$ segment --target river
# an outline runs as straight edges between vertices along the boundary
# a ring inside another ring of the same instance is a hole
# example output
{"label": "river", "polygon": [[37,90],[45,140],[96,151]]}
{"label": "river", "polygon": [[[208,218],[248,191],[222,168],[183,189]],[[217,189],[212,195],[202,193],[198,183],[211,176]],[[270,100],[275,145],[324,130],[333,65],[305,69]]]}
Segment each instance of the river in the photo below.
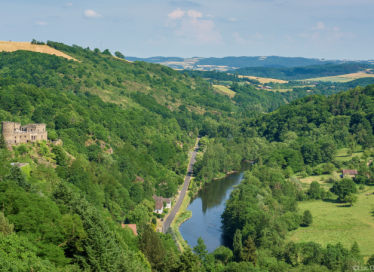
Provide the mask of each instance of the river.
{"label": "river", "polygon": [[217,180],[213,180],[210,184],[205,185],[198,193],[198,194],[191,202],[187,209],[192,211],[192,217],[181,225],[179,229],[180,233],[190,246],[192,249],[197,243],[197,239],[201,236],[205,243],[209,252],[211,252],[221,245],[228,247],[232,247],[232,241],[223,235],[221,228],[221,215],[224,211],[225,207],[225,203],[229,196],[235,185],[238,185],[243,178],[244,172],[249,169],[249,163],[243,163],[242,167],[239,171],[228,176]]}

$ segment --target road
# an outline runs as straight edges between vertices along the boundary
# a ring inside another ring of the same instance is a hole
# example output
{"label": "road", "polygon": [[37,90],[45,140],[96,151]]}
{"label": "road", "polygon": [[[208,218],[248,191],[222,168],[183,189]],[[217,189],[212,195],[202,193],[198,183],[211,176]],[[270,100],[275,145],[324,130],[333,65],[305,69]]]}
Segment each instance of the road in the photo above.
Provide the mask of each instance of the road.
{"label": "road", "polygon": [[181,205],[183,201],[187,190],[189,186],[190,180],[192,176],[192,173],[193,165],[196,161],[196,156],[198,152],[198,143],[200,139],[200,137],[199,137],[192,153],[191,157],[187,171],[187,174],[184,181],[183,185],[182,190],[178,199],[172,210],[167,218],[165,219],[162,231],[163,231],[164,234],[170,226],[180,208]]}

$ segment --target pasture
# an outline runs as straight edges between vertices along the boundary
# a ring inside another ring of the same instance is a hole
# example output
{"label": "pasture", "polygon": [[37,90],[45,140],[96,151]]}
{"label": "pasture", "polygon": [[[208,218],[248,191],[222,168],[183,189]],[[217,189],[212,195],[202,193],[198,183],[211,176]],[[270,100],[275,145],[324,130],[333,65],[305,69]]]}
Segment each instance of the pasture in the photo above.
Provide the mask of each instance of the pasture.
{"label": "pasture", "polygon": [[226,95],[227,95],[231,98],[235,96],[236,94],[235,92],[224,86],[220,85],[213,85],[215,91],[216,91],[221,94]]}
{"label": "pasture", "polygon": [[336,76],[326,77],[313,78],[301,80],[298,81],[311,81],[316,82],[314,81],[331,82],[347,82],[352,81],[356,79],[368,77],[374,77],[374,74],[360,73],[350,73],[352,74],[348,74]]}
{"label": "pasture", "polygon": [[350,248],[353,242],[357,241],[361,250],[362,255],[367,259],[370,255],[374,254],[374,218],[373,214],[374,206],[374,188],[367,187],[365,191],[359,193],[357,203],[351,207],[345,203],[339,203],[334,200],[316,200],[303,202],[299,202],[300,214],[307,210],[312,213],[313,219],[313,223],[308,227],[301,227],[297,230],[291,231],[287,241],[302,242],[308,242],[312,241],[320,244],[324,246],[328,244],[334,244],[341,242],[345,247]]}

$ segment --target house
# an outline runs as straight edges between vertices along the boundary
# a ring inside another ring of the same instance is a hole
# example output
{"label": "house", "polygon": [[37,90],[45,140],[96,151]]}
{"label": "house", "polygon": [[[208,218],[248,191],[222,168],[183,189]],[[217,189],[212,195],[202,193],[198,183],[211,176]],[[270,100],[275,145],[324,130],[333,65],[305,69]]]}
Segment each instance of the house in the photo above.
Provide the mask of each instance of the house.
{"label": "house", "polygon": [[158,201],[157,203],[156,201],[156,204],[154,212],[160,214],[164,213],[163,212],[163,202]]}
{"label": "house", "polygon": [[134,235],[138,235],[137,231],[137,227],[136,224],[122,224],[122,228],[128,227],[129,228],[133,231]]}
{"label": "house", "polygon": [[157,202],[166,202],[166,207],[164,208],[168,208],[171,209],[171,198],[163,198],[162,196],[158,197],[155,195],[154,194],[153,198],[157,204]]}
{"label": "house", "polygon": [[349,169],[343,169],[342,172],[342,177],[346,176],[344,175],[348,175],[352,178],[356,178],[358,174],[358,171],[354,169],[353,170]]}

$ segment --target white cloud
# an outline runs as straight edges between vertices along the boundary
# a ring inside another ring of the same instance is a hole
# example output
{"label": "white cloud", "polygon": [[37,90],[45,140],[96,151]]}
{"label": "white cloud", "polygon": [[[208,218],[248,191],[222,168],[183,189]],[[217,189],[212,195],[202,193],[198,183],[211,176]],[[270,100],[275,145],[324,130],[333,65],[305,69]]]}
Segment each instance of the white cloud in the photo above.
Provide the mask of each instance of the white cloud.
{"label": "white cloud", "polygon": [[85,9],[84,14],[85,16],[91,18],[98,18],[102,17],[102,15],[92,10],[88,10],[90,9],[86,10]]}
{"label": "white cloud", "polygon": [[189,10],[187,13],[189,17],[194,18],[202,18],[202,13],[199,12],[195,10]]}
{"label": "white cloud", "polygon": [[228,20],[232,22],[236,22],[237,20],[234,18],[229,18]]}
{"label": "white cloud", "polygon": [[37,20],[36,25],[40,26],[44,26],[48,24],[47,23],[42,21],[38,21]]}
{"label": "white cloud", "polygon": [[[211,20],[202,19],[203,15],[200,11],[192,10],[184,11],[178,8],[178,9],[167,15],[169,19],[165,25],[175,30],[173,32],[183,43],[194,44],[217,44],[222,43],[222,37],[220,33],[215,30],[215,23]],[[171,19],[174,23],[169,23]],[[183,16],[187,13],[187,17]]]}
{"label": "white cloud", "polygon": [[175,10],[172,13],[168,14],[168,17],[172,20],[174,20],[182,18],[185,13],[185,11],[183,11],[179,8]]}
{"label": "white cloud", "polygon": [[324,22],[322,21],[319,22],[318,21],[316,27],[313,27],[310,29],[315,30],[325,29]]}
{"label": "white cloud", "polygon": [[71,3],[68,3],[64,4],[64,7],[71,7],[75,6]]}
{"label": "white cloud", "polygon": [[212,18],[216,17],[212,15],[207,14],[209,15],[206,15],[206,17]]}

